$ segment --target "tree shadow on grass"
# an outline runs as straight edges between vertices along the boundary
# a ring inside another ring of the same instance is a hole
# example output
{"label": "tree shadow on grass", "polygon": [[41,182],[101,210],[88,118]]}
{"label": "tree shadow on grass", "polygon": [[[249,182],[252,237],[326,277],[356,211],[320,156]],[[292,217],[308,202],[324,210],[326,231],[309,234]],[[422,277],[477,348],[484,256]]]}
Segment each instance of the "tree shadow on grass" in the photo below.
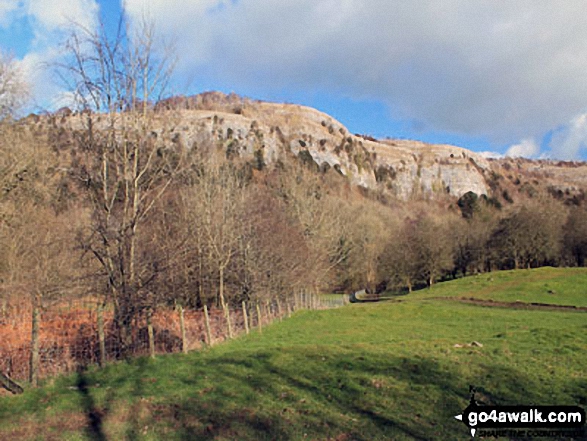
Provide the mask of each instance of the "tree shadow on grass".
{"label": "tree shadow on grass", "polygon": [[87,424],[85,431],[89,439],[96,441],[106,441],[106,437],[103,431],[103,421],[108,412],[107,407],[102,409],[98,408],[92,394],[89,389],[90,385],[84,369],[79,369],[76,376],[76,380],[75,384],[79,393],[81,396],[81,403],[87,419]]}
{"label": "tree shadow on grass", "polygon": [[146,356],[129,361],[127,368],[132,371],[125,370],[126,375],[122,375],[113,381],[109,382],[109,391],[103,407],[98,406],[95,393],[96,375],[88,374],[80,369],[76,375],[75,383],[77,390],[81,395],[81,402],[87,422],[85,429],[85,433],[88,438],[95,441],[105,441],[109,439],[104,432],[104,421],[109,414],[111,404],[117,400],[122,400],[126,397],[130,398],[130,407],[126,424],[125,440],[141,440],[141,431],[145,422],[141,411],[144,404],[146,382],[152,379],[148,376],[149,366],[149,360]]}
{"label": "tree shadow on grass", "polygon": [[[370,348],[342,351],[338,348],[306,347],[302,356],[297,348],[290,351],[286,348],[236,351],[222,354],[192,354],[178,372],[166,372],[165,360],[159,360],[152,371],[150,359],[136,359],[109,384],[120,397],[130,397],[132,403],[127,422],[126,439],[143,439],[145,424],[175,439],[237,439],[266,440],[329,439],[336,440],[407,439],[414,440],[437,439],[462,439],[467,436],[466,428],[453,418],[468,405],[470,384],[477,387],[480,404],[550,404],[550,392],[539,376],[527,376],[522,369],[489,360],[484,364],[470,360],[476,365],[474,369],[459,367],[449,360],[424,356],[395,356]],[[106,440],[102,425],[108,409],[98,409],[92,397],[93,390],[80,372],[78,384],[88,419],[87,435],[94,440]],[[572,401],[557,404],[576,404],[575,396],[584,400],[585,384],[570,381],[564,384],[565,394],[557,396]],[[168,383],[164,395],[147,387],[151,379]]]}
{"label": "tree shadow on grass", "polygon": [[[539,379],[529,377],[512,367],[497,364],[481,366],[465,379],[450,363],[423,357],[399,357],[367,352],[342,354],[318,348],[295,363],[282,363],[280,352],[262,351],[257,353],[227,354],[206,361],[206,372],[212,372],[220,387],[216,390],[202,395],[196,394],[174,405],[173,418],[181,428],[181,439],[278,439],[283,440],[304,439],[334,439],[341,435],[354,440],[387,439],[461,439],[467,436],[466,428],[453,418],[468,405],[470,383],[477,387],[481,404],[547,404],[548,391]],[[186,389],[201,392],[202,383],[195,377],[183,378]]]}
{"label": "tree shadow on grass", "polygon": [[[428,385],[445,392],[444,407],[448,426],[454,428],[458,424],[451,424],[450,419],[466,406],[468,387],[456,391],[459,381],[432,361],[425,359],[417,360],[368,354],[361,357],[350,355],[343,359],[335,356],[314,354],[306,360],[299,360],[299,365],[284,365],[274,362],[274,354],[262,352],[253,357],[224,357],[210,361],[209,367],[226,384],[235,386],[231,390],[221,391],[211,400],[190,400],[178,406],[174,415],[183,427],[183,439],[208,439],[233,436],[243,439],[302,439],[307,432],[309,438],[328,439],[344,434],[355,440],[386,439],[406,439],[425,440],[438,435],[436,425],[444,422],[416,424],[422,406],[426,412],[436,405],[425,393]],[[397,389],[386,389],[370,382],[388,378],[410,389],[402,393]],[[403,405],[414,406],[414,421],[403,411],[395,413],[394,408]],[[283,409],[262,410],[267,402],[278,403]],[[225,405],[231,400],[242,405],[235,409]],[[416,386],[419,404],[414,404],[414,392],[410,386]],[[366,396],[366,388],[382,388]],[[222,400],[222,391],[233,396]],[[193,425],[195,415],[198,423]]]}

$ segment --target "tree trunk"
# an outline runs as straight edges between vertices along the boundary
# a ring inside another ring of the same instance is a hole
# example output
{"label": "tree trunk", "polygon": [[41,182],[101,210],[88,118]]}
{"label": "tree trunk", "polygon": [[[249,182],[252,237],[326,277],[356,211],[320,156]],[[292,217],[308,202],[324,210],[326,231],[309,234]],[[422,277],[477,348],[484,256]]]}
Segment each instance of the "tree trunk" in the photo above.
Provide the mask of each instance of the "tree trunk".
{"label": "tree trunk", "polygon": [[118,306],[115,312],[115,320],[118,334],[119,352],[119,356],[122,358],[129,358],[133,344],[132,343],[132,316],[127,305],[118,305]]}
{"label": "tree trunk", "polygon": [[32,326],[31,343],[30,366],[30,382],[33,387],[36,387],[38,384],[39,358],[39,331],[40,311],[38,307],[34,304],[32,314]]}

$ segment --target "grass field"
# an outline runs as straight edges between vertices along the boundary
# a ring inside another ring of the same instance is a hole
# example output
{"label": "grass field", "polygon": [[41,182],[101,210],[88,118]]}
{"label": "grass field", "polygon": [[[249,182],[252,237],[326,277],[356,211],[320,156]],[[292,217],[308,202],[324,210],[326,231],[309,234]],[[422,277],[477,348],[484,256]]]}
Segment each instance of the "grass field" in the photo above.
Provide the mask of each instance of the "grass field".
{"label": "grass field", "polygon": [[[487,307],[460,303],[456,297],[477,297],[502,301],[522,301],[587,306],[587,270],[545,269],[487,274],[450,282],[391,301],[352,305],[328,311],[299,312],[292,318],[264,329],[262,335],[255,333],[204,351],[124,362],[51,381],[43,387],[16,397],[0,397],[0,439],[146,439],[291,440],[468,439],[467,428],[452,417],[467,407],[469,384],[478,387],[478,400],[489,404],[550,404],[587,405],[587,313],[575,311],[550,311]],[[474,340],[483,346],[467,346]],[[448,301],[436,297],[455,297]]]}

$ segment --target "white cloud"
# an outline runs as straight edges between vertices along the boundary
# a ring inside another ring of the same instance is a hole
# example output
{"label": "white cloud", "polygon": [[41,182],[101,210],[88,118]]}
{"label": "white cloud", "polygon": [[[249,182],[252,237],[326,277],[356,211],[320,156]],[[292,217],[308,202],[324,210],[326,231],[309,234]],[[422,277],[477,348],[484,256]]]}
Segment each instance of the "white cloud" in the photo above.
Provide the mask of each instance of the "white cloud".
{"label": "white cloud", "polygon": [[523,139],[520,143],[510,146],[505,155],[509,157],[518,157],[533,158],[537,156],[540,152],[540,148],[536,142],[532,139]]}
{"label": "white cloud", "polygon": [[44,110],[53,110],[65,105],[62,99],[64,92],[59,84],[54,80],[51,65],[58,59],[61,54],[57,47],[47,47],[40,51],[31,52],[22,59],[17,62],[30,88],[30,94],[33,100],[30,110],[35,111],[39,107]]}
{"label": "white cloud", "polygon": [[31,95],[34,100],[33,108],[37,106],[51,109],[57,107],[61,104],[64,91],[54,81],[51,67],[59,58],[62,54],[62,45],[64,38],[73,25],[79,25],[91,30],[97,25],[99,6],[96,0],[0,0],[0,25],[4,24],[1,20],[26,20],[33,34],[29,52],[17,61],[18,65],[31,88]]}
{"label": "white cloud", "polygon": [[587,112],[574,117],[569,124],[554,134],[550,144],[552,156],[561,159],[580,159],[582,154],[587,150]]}
{"label": "white cloud", "polygon": [[585,0],[558,2],[535,0],[504,1],[414,0],[409,2],[384,0],[251,0],[244,1],[184,0],[126,0],[127,10],[135,19],[146,12],[156,19],[162,32],[176,37],[182,72],[211,78],[238,91],[244,89],[261,96],[285,89],[316,90],[346,95],[352,98],[382,100],[392,109],[395,117],[419,121],[427,129],[449,131],[466,135],[487,136],[500,144],[529,136],[537,138],[550,129],[565,123],[584,110],[587,100],[587,82],[583,80],[587,67],[587,28],[584,24]]}
{"label": "white cloud", "polygon": [[96,22],[97,14],[99,7],[95,0],[28,0],[27,13],[37,21],[41,29],[37,29],[38,32],[42,32],[60,30],[70,27],[73,22],[88,29],[92,29]]}

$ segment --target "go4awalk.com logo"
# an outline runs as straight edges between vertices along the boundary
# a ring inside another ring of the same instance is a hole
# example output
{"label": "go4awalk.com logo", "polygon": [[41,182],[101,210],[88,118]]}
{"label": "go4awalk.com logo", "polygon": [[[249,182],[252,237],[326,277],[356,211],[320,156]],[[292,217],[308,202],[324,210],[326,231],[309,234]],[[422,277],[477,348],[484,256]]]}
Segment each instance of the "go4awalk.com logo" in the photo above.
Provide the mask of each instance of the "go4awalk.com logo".
{"label": "go4awalk.com logo", "polygon": [[506,436],[513,437],[549,437],[553,436],[576,437],[585,436],[585,410],[577,406],[509,406],[479,405],[475,399],[475,388],[471,386],[470,391],[471,396],[469,405],[465,408],[461,414],[455,416],[456,419],[462,421],[470,430],[473,437],[477,434],[481,436],[494,437]]}

